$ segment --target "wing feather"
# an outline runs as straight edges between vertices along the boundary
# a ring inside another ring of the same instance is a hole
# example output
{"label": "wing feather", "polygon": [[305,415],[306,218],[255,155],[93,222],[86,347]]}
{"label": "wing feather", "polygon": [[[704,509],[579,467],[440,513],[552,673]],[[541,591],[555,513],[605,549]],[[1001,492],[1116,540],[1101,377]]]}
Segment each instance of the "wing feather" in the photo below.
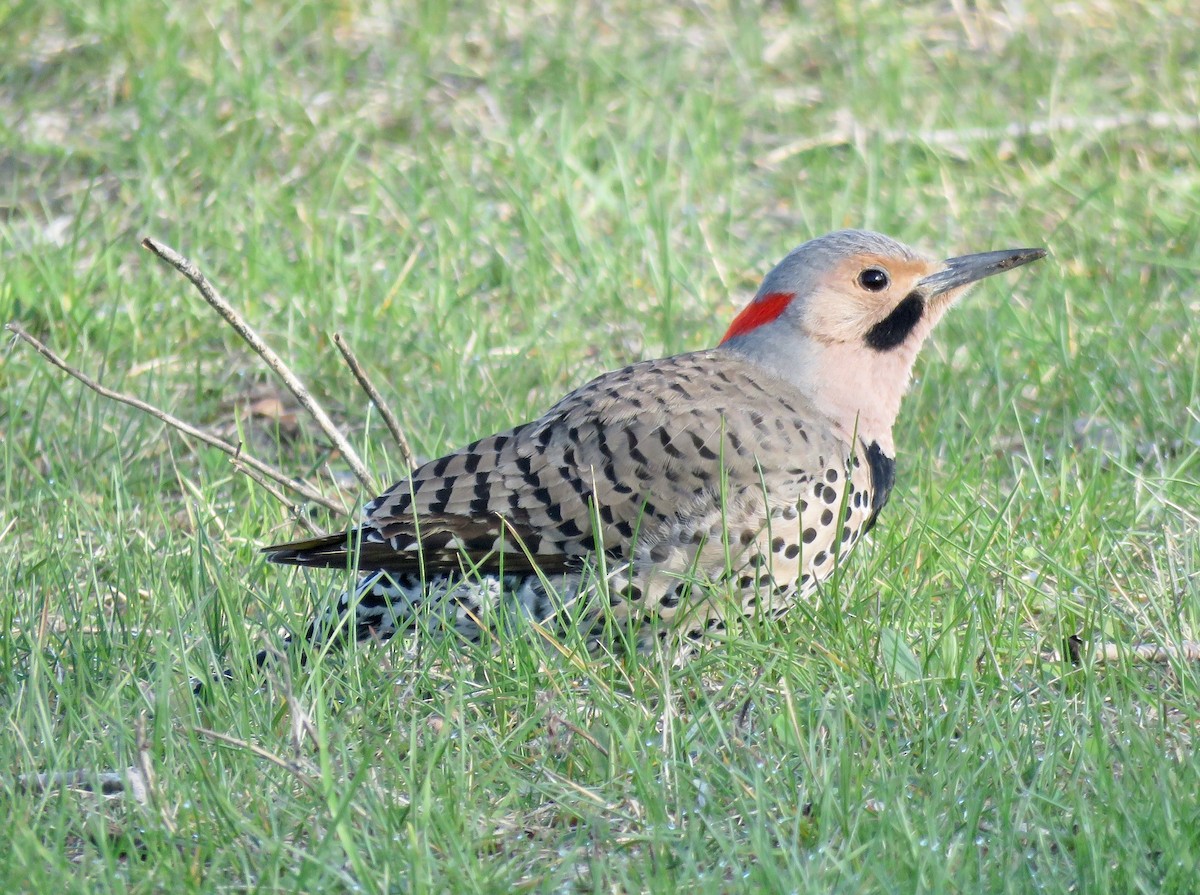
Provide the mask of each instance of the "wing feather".
{"label": "wing feather", "polygon": [[[795,470],[838,448],[804,431],[816,414],[807,400],[781,379],[768,391],[761,382],[768,374],[728,351],[716,350],[645,362],[601,376],[562,399],[538,420],[488,437],[421,466],[367,505],[363,525],[349,531],[265,548],[271,561],[306,566],[347,567],[357,549],[357,569],[402,572],[458,571],[469,567],[483,573],[515,573],[536,567],[547,573],[570,569],[598,547],[626,559],[634,533],[651,543],[669,528],[677,532],[680,514],[718,511],[732,481],[756,490],[794,490]],[[795,496],[785,493],[772,496],[787,501]]]}

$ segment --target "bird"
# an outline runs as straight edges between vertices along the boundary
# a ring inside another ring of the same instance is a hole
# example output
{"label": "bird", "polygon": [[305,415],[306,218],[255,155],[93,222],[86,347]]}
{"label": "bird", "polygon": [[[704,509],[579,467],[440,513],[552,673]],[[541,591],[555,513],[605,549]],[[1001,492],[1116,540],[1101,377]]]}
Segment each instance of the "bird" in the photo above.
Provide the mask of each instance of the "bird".
{"label": "bird", "polygon": [[311,620],[302,640],[310,649],[350,640],[383,640],[415,628],[476,643],[525,619],[559,637],[576,634],[589,651],[622,646],[642,652],[660,647],[679,662],[725,636],[730,623],[745,617],[779,618],[809,599],[872,529],[896,482],[893,428],[920,349],[940,319],[975,282],[1045,257],[1042,247],[992,251],[938,260],[878,232],[845,229],[809,240],[782,258],[713,348],[640,362],[598,376],[562,398],[539,417],[421,464],[365,506],[361,523],[339,532],[262,548],[272,563],[354,571],[358,581]]}

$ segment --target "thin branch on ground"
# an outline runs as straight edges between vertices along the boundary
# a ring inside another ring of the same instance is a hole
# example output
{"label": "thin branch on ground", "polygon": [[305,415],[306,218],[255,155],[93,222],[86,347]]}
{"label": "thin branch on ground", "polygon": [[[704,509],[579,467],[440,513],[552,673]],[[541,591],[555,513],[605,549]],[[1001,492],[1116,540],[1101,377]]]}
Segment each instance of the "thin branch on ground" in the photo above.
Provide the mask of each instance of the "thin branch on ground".
{"label": "thin branch on ground", "polygon": [[1183,641],[1173,644],[1158,644],[1148,643],[1127,645],[1109,642],[1094,643],[1089,647],[1078,635],[1067,638],[1065,646],[1066,657],[1073,665],[1090,664],[1115,664],[1125,661],[1144,663],[1166,663],[1174,661],[1200,662],[1200,641]]}
{"label": "thin branch on ground", "polygon": [[139,768],[130,767],[123,771],[74,770],[59,772],[17,775],[14,780],[15,788],[19,791],[41,794],[50,791],[64,788],[96,793],[106,797],[120,795],[127,791],[136,791],[144,785]]}
{"label": "thin branch on ground", "polygon": [[274,498],[287,509],[295,521],[299,524],[310,534],[315,535],[320,534],[322,530],[309,519],[302,506],[289,500],[285,494],[270,483],[265,476],[243,463],[240,455],[233,459],[235,468]]}
{"label": "thin branch on ground", "polygon": [[319,789],[312,770],[299,761],[285,759],[260,746],[235,737],[196,725],[193,729],[196,734],[212,741],[246,751],[283,769],[308,788],[315,791]]}
{"label": "thin branch on ground", "polygon": [[1189,662],[1200,661],[1200,641],[1184,641],[1177,644],[1137,644],[1129,646],[1113,643],[1094,644],[1092,648],[1092,661],[1099,663],[1116,663],[1126,659],[1147,663],[1165,663],[1177,660]]}
{"label": "thin branch on ground", "polygon": [[[311,791],[322,792],[320,772],[310,762],[299,760],[288,760],[262,747],[238,738],[202,727],[196,726],[191,729],[198,735],[215,742],[246,751],[286,771],[297,781]],[[365,819],[369,817],[367,810],[359,804],[353,803],[348,807],[358,817]]]}
{"label": "thin branch on ground", "polygon": [[347,511],[345,507],[326,497],[318,491],[250,455],[241,452],[239,447],[201,430],[154,406],[133,396],[110,389],[86,374],[68,364],[44,344],[30,334],[17,323],[8,323],[5,328],[30,345],[52,364],[93,391],[108,399],[133,407],[196,440],[225,452],[237,462],[258,472],[308,500],[320,505],[339,515],[344,515]]}
{"label": "thin branch on ground", "polygon": [[[138,767],[140,780],[144,782],[144,793],[141,802],[146,803],[152,800],[162,823],[169,833],[176,834],[177,827],[161,791],[158,787],[151,756],[151,746],[146,730],[146,713],[141,712],[135,722],[135,739],[138,756]],[[137,782],[131,778],[131,784]],[[138,793],[135,788],[134,795]]]}
{"label": "thin branch on ground", "polygon": [[378,490],[374,481],[362,460],[352,446],[301,381],[280,357],[265,342],[238,311],[223,298],[195,264],[168,246],[150,237],[142,239],[142,245],[189,280],[205,300],[258,354],[271,370],[277,374],[342,455],[353,472],[365,488],[373,493]]}
{"label": "thin branch on ground", "polygon": [[397,418],[368,377],[364,369],[340,332],[335,334],[333,340],[359,384],[377,409],[384,421],[400,451],[404,461],[410,469],[414,469],[417,465],[413,452]]}
{"label": "thin branch on ground", "polygon": [[1097,135],[1127,127],[1138,127],[1146,130],[1188,132],[1200,129],[1200,116],[1190,114],[1125,112],[1108,116],[1064,116],[1026,122],[1016,122],[1000,127],[983,127],[934,129],[921,131],[895,130],[873,132],[866,128],[854,126],[836,129],[825,134],[788,143],[773,150],[756,161],[760,167],[771,167],[793,157],[816,149],[858,145],[869,140],[878,140],[886,145],[913,144],[954,149],[973,143],[1046,137],[1058,133],[1085,133]]}

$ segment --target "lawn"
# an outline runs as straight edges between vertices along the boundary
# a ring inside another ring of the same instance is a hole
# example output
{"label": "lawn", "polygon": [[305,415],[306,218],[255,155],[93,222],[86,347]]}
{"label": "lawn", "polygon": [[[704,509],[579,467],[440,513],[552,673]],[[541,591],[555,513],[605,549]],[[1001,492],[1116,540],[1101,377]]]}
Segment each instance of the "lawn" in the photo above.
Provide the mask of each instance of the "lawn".
{"label": "lawn", "polygon": [[[346,585],[345,576],[268,567],[257,548],[304,534],[294,515],[213,450],[83,388],[6,333],[0,352],[0,811],[0,890],[41,892],[1194,892],[1200,889],[1200,665],[1179,648],[1200,636],[1200,14],[1188,0],[980,3],[530,4],[337,2],[45,2],[10,3],[0,17],[0,323],[16,321],[78,368],[307,479],[347,510],[301,509],[316,528],[334,530],[371,497],[253,354],[178,275],[139,246],[153,236],[192,258],[304,379],[385,486],[404,472],[402,457],[332,344],[340,332],[396,411],[417,455],[425,458],[532,417],[591,376],[634,360],[713,345],[771,265],[804,239],[845,226],[874,228],[942,255],[1044,244],[1049,259],[983,284],[940,327],[923,354],[896,430],[898,486],[873,535],[816,600],[781,624],[750,625],[681,670],[644,657],[608,663],[546,649],[532,634],[474,651],[419,637],[275,667],[265,679],[239,670]],[[81,787],[31,788],[28,774],[121,773],[127,792],[107,798]],[[195,700],[188,681],[220,667],[236,673]],[[1133,655],[1135,645],[1165,646],[1165,662]]]}

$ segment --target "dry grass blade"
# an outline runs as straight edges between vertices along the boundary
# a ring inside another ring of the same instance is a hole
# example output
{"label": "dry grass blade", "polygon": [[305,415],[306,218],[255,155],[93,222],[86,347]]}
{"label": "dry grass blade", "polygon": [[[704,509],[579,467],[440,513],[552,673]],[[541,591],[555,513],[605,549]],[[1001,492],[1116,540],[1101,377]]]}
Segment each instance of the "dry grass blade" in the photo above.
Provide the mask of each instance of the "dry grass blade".
{"label": "dry grass blade", "polygon": [[382,417],[401,453],[405,463],[410,469],[414,469],[417,464],[409,443],[397,418],[368,377],[365,371],[345,340],[341,333],[335,333],[333,340],[354,376]]}
{"label": "dry grass blade", "polygon": [[8,323],[6,328],[35,349],[49,362],[96,393],[106,398],[135,408],[194,439],[224,452],[246,467],[253,469],[307,499],[339,514],[344,514],[346,509],[306,484],[297,481],[271,466],[249,455],[243,454],[239,447],[207,433],[140,399],[111,389],[69,364],[18,324]]}
{"label": "dry grass blade", "polygon": [[374,492],[378,489],[362,460],[349,442],[295,374],[228,301],[221,296],[195,264],[168,246],[150,237],[142,239],[142,246],[178,271],[192,283],[205,300],[259,355],[271,370],[279,376],[345,459],[355,475],[367,490]]}

